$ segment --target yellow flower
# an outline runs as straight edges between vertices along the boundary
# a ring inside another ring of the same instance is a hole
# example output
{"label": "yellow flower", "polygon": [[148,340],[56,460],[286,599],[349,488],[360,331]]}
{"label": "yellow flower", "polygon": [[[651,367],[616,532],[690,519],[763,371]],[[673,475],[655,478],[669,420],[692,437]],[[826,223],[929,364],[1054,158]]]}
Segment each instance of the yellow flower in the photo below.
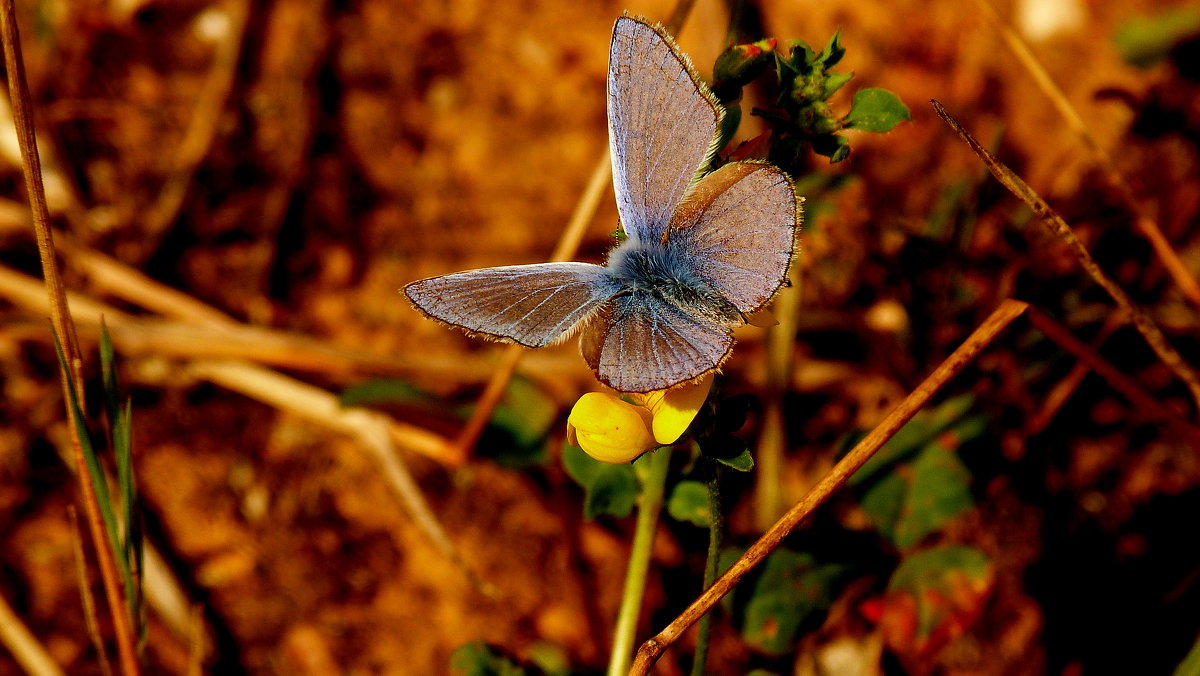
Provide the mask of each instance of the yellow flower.
{"label": "yellow flower", "polygon": [[711,389],[713,377],[710,373],[699,381],[660,391],[629,395],[639,403],[631,404],[613,394],[595,392],[584,394],[577,402],[568,417],[567,436],[568,442],[579,447],[596,460],[616,464],[630,462],[645,452],[658,446],[672,444],[680,438],[696,415]]}

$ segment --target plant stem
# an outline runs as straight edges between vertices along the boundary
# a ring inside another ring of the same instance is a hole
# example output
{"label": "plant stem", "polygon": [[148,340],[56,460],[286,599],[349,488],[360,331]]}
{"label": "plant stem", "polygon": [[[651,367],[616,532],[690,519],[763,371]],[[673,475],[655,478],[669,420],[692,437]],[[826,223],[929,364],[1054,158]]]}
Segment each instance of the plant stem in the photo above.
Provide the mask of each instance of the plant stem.
{"label": "plant stem", "polygon": [[607,676],[624,676],[629,670],[634,646],[637,622],[640,613],[654,537],[662,504],[666,477],[670,459],[670,448],[661,448],[649,453],[645,460],[645,473],[642,477],[642,492],[639,503],[636,528],[630,554],[622,599],[616,625]]}
{"label": "plant stem", "polygon": [[[709,460],[710,474],[708,485],[709,511],[710,515],[709,540],[703,586],[705,590],[712,586],[717,576],[719,557],[724,525],[720,489],[720,482],[723,472],[723,466],[719,463]],[[711,632],[712,614],[707,612],[699,619],[691,676],[703,676],[706,663]]]}
{"label": "plant stem", "polygon": [[[49,298],[53,330],[62,340],[63,356],[61,379],[68,420],[75,420],[70,402],[73,395],[84,396],[80,354],[74,325],[67,303],[65,288],[58,269],[35,134],[32,105],[21,49],[14,0],[3,0],[0,4],[0,30],[3,40],[4,59],[15,128],[22,158],[22,168],[46,287]],[[77,471],[82,502],[109,606],[123,675],[134,676],[140,672],[129,611],[125,606],[113,551],[107,537],[95,488],[89,479],[80,431],[81,425],[70,425],[72,453]]]}

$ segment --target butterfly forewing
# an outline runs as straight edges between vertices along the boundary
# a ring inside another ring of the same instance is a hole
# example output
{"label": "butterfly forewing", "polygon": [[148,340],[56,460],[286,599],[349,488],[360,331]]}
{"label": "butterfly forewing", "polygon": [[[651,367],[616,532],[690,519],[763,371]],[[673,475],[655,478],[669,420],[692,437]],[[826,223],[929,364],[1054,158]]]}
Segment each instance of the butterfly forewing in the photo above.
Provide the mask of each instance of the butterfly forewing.
{"label": "butterfly forewing", "polygon": [[683,246],[692,260],[697,261],[696,271],[743,314],[754,312],[767,303],[784,282],[795,249],[796,233],[801,218],[800,199],[796,195],[790,178],[780,169],[764,163],[740,162],[726,165],[699,181],[687,195],[672,221],[670,237],[677,246]]}
{"label": "butterfly forewing", "polygon": [[611,43],[608,80],[608,119],[614,186],[621,223],[628,237],[645,242],[658,241],[696,172],[710,154],[722,113],[719,105],[699,82],[686,58],[660,28],[629,17],[622,17],[616,22]]}
{"label": "butterfly forewing", "polygon": [[457,273],[413,282],[404,289],[411,301],[421,310],[432,317],[470,331],[499,339],[506,339],[531,347],[545,346],[566,337],[586,317],[615,292],[603,267],[587,263],[561,262],[488,268]]}
{"label": "butterfly forewing", "polygon": [[729,330],[711,321],[688,314],[648,293],[636,292],[618,296],[602,305],[586,326],[581,341],[581,353],[602,382],[621,392],[645,392],[663,389],[697,378],[717,368],[730,353],[734,340]]}

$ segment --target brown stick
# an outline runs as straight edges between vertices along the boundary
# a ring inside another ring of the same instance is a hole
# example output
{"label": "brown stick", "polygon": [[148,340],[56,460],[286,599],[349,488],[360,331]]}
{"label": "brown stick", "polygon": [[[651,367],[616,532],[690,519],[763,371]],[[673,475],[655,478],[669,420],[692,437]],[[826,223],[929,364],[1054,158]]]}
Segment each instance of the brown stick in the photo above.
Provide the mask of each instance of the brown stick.
{"label": "brown stick", "polygon": [[[23,161],[23,170],[46,287],[51,301],[51,322],[61,341],[67,364],[61,378],[68,419],[72,418],[69,393],[72,388],[82,397],[83,391],[78,344],[67,303],[65,289],[59,274],[51,232],[32,115],[31,98],[25,73],[13,0],[3,0],[0,9],[0,31],[3,35],[4,54],[14,121]],[[110,609],[123,673],[129,676],[138,674],[139,670],[134,644],[131,610],[126,607],[117,573],[113,549],[108,541],[94,488],[90,480],[76,426],[71,424],[72,450],[84,509]]]}
{"label": "brown stick", "polygon": [[738,583],[743,576],[760,563],[802,522],[838,489],[952,378],[970,362],[1014,320],[1027,310],[1028,304],[1008,298],[1003,302],[979,327],[877,426],[822,478],[813,488],[765,533],[711,586],[662,631],[639,647],[630,675],[644,676],[665,650]]}
{"label": "brown stick", "polygon": [[1194,448],[1200,448],[1200,430],[1185,421],[1143,389],[1137,382],[1123,373],[1102,357],[1092,348],[1071,334],[1066,328],[1035,308],[1030,308],[1027,314],[1031,324],[1058,345],[1075,356],[1084,364],[1103,378],[1116,390],[1148,418],[1170,425],[1174,433]]}
{"label": "brown stick", "polygon": [[1200,376],[1168,342],[1166,338],[1145,312],[1133,303],[1124,290],[1106,275],[1065,221],[1023,180],[993,156],[953,118],[939,102],[932,100],[932,104],[938,114],[974,151],[997,179],[1016,196],[1026,203],[1035,214],[1040,217],[1052,234],[1064,242],[1084,269],[1112,298],[1121,309],[1128,313],[1134,325],[1163,363],[1187,385],[1198,409],[1200,409]]}
{"label": "brown stick", "polygon": [[976,0],[1008,46],[1067,123],[1069,127],[1090,151],[1096,164],[1115,188],[1124,205],[1135,215],[1134,225],[1149,242],[1161,262],[1183,294],[1196,308],[1200,308],[1200,287],[1162,232],[1157,222],[1148,216],[1109,154],[1090,133],[1084,121],[1021,37],[1002,19],[994,6],[987,0]]}

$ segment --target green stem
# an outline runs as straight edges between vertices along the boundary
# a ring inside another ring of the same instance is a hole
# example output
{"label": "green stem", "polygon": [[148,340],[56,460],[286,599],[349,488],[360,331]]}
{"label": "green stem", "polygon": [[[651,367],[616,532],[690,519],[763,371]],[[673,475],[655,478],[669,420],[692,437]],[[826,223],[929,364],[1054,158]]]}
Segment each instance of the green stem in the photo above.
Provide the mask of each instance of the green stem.
{"label": "green stem", "polygon": [[[723,532],[723,517],[720,493],[720,481],[723,470],[722,464],[709,460],[710,468],[710,478],[708,484],[709,507],[710,517],[709,540],[703,586],[706,591],[713,583],[717,576],[720,550]],[[699,620],[691,676],[703,676],[707,658],[711,630],[712,612],[704,614]]]}
{"label": "green stem", "polygon": [[630,669],[638,619],[640,613],[654,537],[662,504],[666,477],[671,453],[669,448],[661,448],[649,453],[643,460],[642,491],[639,503],[636,528],[632,545],[622,599],[616,625],[607,676],[625,676]]}

